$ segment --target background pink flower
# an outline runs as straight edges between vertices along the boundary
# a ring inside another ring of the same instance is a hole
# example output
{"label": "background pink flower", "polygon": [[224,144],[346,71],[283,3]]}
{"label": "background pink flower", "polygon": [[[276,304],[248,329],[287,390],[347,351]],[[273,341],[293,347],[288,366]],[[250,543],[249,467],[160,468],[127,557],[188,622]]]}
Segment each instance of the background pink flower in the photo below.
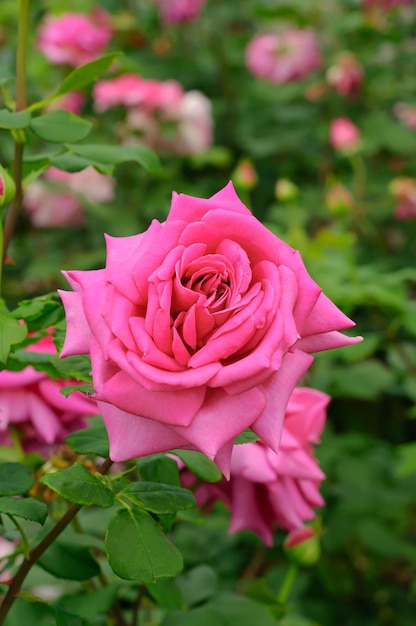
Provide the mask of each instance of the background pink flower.
{"label": "background pink flower", "polygon": [[[37,450],[41,452],[51,445],[61,443],[68,434],[87,425],[85,418],[99,413],[96,403],[77,391],[73,392],[67,398],[59,391],[65,386],[74,384],[74,381],[62,381],[50,379],[46,374],[29,366],[24,369],[16,372],[3,370],[0,374],[0,445],[11,445],[12,441],[9,432],[9,427],[13,427],[17,431],[26,451]],[[28,350],[43,353],[55,354],[56,350],[51,336],[42,337],[37,343],[30,345]]]}
{"label": "background pink flower", "polygon": [[101,55],[107,46],[112,36],[112,31],[109,14],[102,9],[96,9],[89,15],[79,13],[69,12],[58,15],[47,15],[39,30],[37,46],[49,61],[54,64],[67,64],[75,67],[92,61]]}
{"label": "background pink flower", "polygon": [[70,173],[51,166],[47,171],[43,180],[37,180],[30,184],[24,196],[24,206],[34,226],[39,227],[64,227],[70,225],[81,225],[84,221],[84,211],[82,205],[82,198],[97,203],[103,203],[110,202],[114,196],[115,181],[112,177],[104,175],[96,171],[94,167],[90,166],[79,172]]}
{"label": "background pink flower", "polygon": [[330,122],[329,137],[330,144],[336,149],[340,151],[348,152],[358,147],[360,136],[360,132],[357,126],[347,118],[336,118]]}
{"label": "background pink flower", "polygon": [[208,200],[174,194],[169,215],[164,224],[154,220],[146,232],[135,236],[118,238],[107,237],[107,260],[105,269],[92,271],[73,271],[65,273],[74,292],[61,292],[68,321],[63,355],[90,353],[96,399],[108,429],[111,458],[120,461],[180,447],[199,450],[215,460],[227,473],[235,436],[250,427],[277,452],[286,405],[294,387],[313,361],[310,352],[356,343],[360,339],[347,337],[337,331],[354,325],[322,292],[306,271],[299,254],[267,230],[241,202],[231,184]]}
{"label": "background pink flower", "polygon": [[[282,437],[278,455],[261,441],[234,446],[231,459],[231,472],[229,481],[223,479],[218,483],[204,483],[197,489],[195,494],[199,506],[211,505],[217,500],[223,500],[231,512],[230,533],[242,530],[253,530],[270,547],[273,543],[273,534],[276,524],[285,530],[292,531],[302,527],[304,522],[315,517],[314,508],[323,506],[324,502],[319,492],[319,486],[324,477],[313,455],[313,444],[317,444],[326,420],[326,408],[330,399],[327,395],[314,389],[296,388],[289,401],[283,425]],[[196,478],[187,470],[182,470],[181,479],[184,485],[190,487]]]}
{"label": "background pink flower", "polygon": [[326,76],[328,84],[336,90],[340,94],[344,96],[351,97],[355,96],[360,90],[364,76],[364,68],[354,55],[349,52],[342,52],[337,58],[334,64],[328,70]]}
{"label": "background pink flower", "polygon": [[154,0],[159,7],[161,18],[166,24],[175,24],[193,20],[197,18],[202,8],[205,4],[207,0]]}
{"label": "background pink flower", "polygon": [[303,30],[292,28],[279,34],[271,33],[262,33],[255,36],[248,45],[246,51],[246,63],[249,70],[256,77],[268,80],[273,83],[280,84],[303,79],[309,75],[321,66],[321,56],[314,33],[309,30]]}

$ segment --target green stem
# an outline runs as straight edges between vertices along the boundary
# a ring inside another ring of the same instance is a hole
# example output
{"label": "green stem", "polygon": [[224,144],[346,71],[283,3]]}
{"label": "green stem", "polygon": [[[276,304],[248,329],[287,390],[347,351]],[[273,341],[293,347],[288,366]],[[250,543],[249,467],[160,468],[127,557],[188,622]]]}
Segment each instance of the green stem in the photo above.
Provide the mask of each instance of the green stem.
{"label": "green stem", "polygon": [[[16,111],[25,109],[27,105],[26,84],[28,43],[29,27],[29,16],[30,0],[19,0],[18,36],[16,66]],[[23,197],[22,185],[23,163],[24,138],[15,133],[14,166],[14,180],[16,188],[16,193],[10,207],[5,221],[3,245],[3,260],[5,259],[10,241],[19,215],[21,210]]]}
{"label": "green stem", "polygon": [[[24,560],[16,574],[0,607],[0,626],[2,626],[7,615],[17,595],[20,591],[24,581],[31,568],[53,542],[65,529],[71,522],[82,506],[78,504],[72,504],[63,516],[35,548],[30,553],[28,558]],[[103,463],[97,471],[102,474],[106,472],[112,464],[112,460],[108,457]]]}
{"label": "green stem", "polygon": [[296,578],[298,571],[298,567],[294,563],[290,563],[284,580],[279,592],[277,598],[280,603],[285,604],[287,600]]}

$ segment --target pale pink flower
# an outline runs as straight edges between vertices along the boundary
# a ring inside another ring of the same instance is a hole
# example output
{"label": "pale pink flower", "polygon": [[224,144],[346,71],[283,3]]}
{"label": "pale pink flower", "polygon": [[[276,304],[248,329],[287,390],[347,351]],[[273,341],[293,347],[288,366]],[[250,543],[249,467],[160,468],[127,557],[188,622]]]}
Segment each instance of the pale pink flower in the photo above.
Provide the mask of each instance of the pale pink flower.
{"label": "pale pink flower", "polygon": [[196,90],[185,92],[180,84],[174,80],[161,81],[143,78],[137,75],[125,74],[111,80],[98,81],[93,92],[96,110],[100,112],[112,107],[123,105],[128,108],[125,123],[118,126],[124,143],[134,143],[139,139],[151,148],[183,155],[195,154],[205,151],[213,142],[213,128],[211,102],[205,95]]}
{"label": "pale pink flower", "polygon": [[354,55],[349,52],[342,52],[337,58],[335,63],[328,70],[326,76],[328,84],[336,90],[340,94],[344,96],[351,97],[355,96],[360,91],[364,76],[364,68]]}
{"label": "pale pink flower", "polygon": [[107,260],[105,269],[90,271],[70,271],[65,274],[74,292],[61,292],[67,319],[67,332],[62,355],[91,354],[95,396],[109,433],[111,459],[117,462],[149,454],[180,448],[199,450],[211,458],[227,473],[235,436],[249,427],[277,452],[287,402],[296,384],[312,362],[311,352],[348,345],[361,340],[343,335],[337,331],[355,325],[324,294],[308,274],[298,253],[266,229],[241,202],[231,184],[207,200],[174,193],[169,215],[164,223],[154,220],[146,232],[134,236],[117,238],[107,236]]}
{"label": "pale pink flower", "polygon": [[28,186],[24,198],[24,206],[34,226],[39,227],[65,227],[69,225],[79,225],[83,223],[85,218],[82,203],[82,199],[95,203],[110,203],[114,196],[115,180],[111,177],[98,172],[90,166],[79,172],[70,173],[51,166],[47,171],[43,180],[36,180]]}
{"label": "pale pink flower", "polygon": [[[43,372],[35,370],[31,365],[20,371],[10,371],[4,370],[0,372],[0,445],[11,445],[12,441],[8,429],[12,427],[17,431],[25,449],[42,451],[47,450],[49,445],[62,443],[65,437],[71,432],[86,426],[86,417],[99,413],[96,403],[77,391],[73,392],[67,398],[59,391],[65,386],[72,384],[76,381],[66,381],[52,380]],[[42,337],[37,343],[28,346],[28,350],[41,353],[55,354],[56,350],[51,336]]]}
{"label": "pale pink flower", "polygon": [[139,139],[145,143],[151,148],[182,155],[197,154],[203,152],[212,144],[213,138],[211,103],[200,91],[191,91],[183,94],[180,102],[162,104],[158,107],[146,106],[145,105],[130,109],[126,118],[126,143],[135,143],[131,131],[135,131],[138,135]]}
{"label": "pale pink flower", "polygon": [[254,76],[267,80],[273,83],[280,84],[303,79],[309,75],[321,66],[321,54],[316,41],[315,35],[312,31],[291,28],[281,33],[262,33],[255,36],[248,45],[246,51],[246,63],[249,70]]}
{"label": "pale pink flower", "polygon": [[393,110],[396,116],[401,123],[405,126],[413,130],[416,130],[416,106],[409,105],[403,102],[399,102],[394,105]]}
{"label": "pale pink flower", "polygon": [[201,10],[207,0],[154,0],[159,7],[161,18],[165,24],[175,24],[194,20],[198,17]]}
{"label": "pale pink flower", "polygon": [[75,67],[93,61],[103,53],[112,37],[112,31],[109,14],[102,9],[95,9],[90,15],[73,12],[67,12],[60,15],[47,15],[39,30],[37,46],[49,61],[54,64],[67,64]]}
{"label": "pale pink flower", "polygon": [[358,147],[360,139],[360,132],[357,126],[347,118],[336,118],[330,122],[329,137],[329,141],[332,147],[342,152],[350,152],[354,150]]}
{"label": "pale pink flower", "polygon": [[[267,545],[273,545],[273,535],[276,525],[288,531],[302,528],[305,521],[315,518],[314,508],[323,506],[324,502],[319,492],[319,486],[324,477],[313,454],[313,444],[317,444],[326,420],[326,409],[329,399],[327,395],[314,389],[296,388],[290,398],[285,415],[279,451],[277,454],[261,441],[244,444],[235,445],[232,451],[230,481],[223,479],[218,483],[204,483],[198,487],[195,493],[199,507],[211,506],[216,500],[223,500],[231,510],[230,532],[234,533],[243,530],[251,530],[263,539]],[[190,486],[195,479],[187,469],[181,472],[183,485]]]}

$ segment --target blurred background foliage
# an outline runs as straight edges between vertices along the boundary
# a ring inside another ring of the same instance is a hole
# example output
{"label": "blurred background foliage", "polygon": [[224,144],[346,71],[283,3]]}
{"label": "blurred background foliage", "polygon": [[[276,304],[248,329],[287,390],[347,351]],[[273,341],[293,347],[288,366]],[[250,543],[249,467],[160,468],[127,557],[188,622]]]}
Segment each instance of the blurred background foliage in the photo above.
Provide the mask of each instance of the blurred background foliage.
{"label": "blurred background foliage", "polygon": [[[309,272],[343,311],[355,320],[364,342],[352,347],[318,355],[305,383],[332,395],[327,428],[317,452],[327,479],[322,489],[327,505],[321,513],[323,554],[318,565],[301,573],[291,597],[294,617],[286,616],[285,626],[316,624],[411,626],[416,611],[416,443],[416,283],[416,208],[413,219],[398,220],[394,181],[401,178],[416,179],[416,126],[406,125],[394,112],[398,102],[416,108],[416,4],[388,9],[366,6],[359,0],[208,0],[197,19],[189,23],[168,25],[161,21],[156,5],[148,0],[38,0],[32,7],[31,37],[34,47],[40,22],[49,12],[88,11],[98,5],[110,12],[114,34],[108,50],[122,50],[116,73],[131,72],[151,79],[179,81],[185,90],[199,90],[213,102],[214,142],[206,151],[189,156],[160,153],[163,168],[150,176],[131,162],[115,168],[116,190],[114,200],[104,205],[81,199],[86,218],[82,225],[62,228],[36,228],[24,214],[10,249],[4,280],[4,296],[11,305],[22,299],[51,291],[63,285],[59,270],[101,267],[105,259],[103,234],[128,235],[144,230],[152,218],[165,219],[173,190],[206,198],[232,179],[242,199],[271,230],[301,252]],[[209,517],[188,513],[175,529],[175,542],[185,556],[186,570],[167,590],[158,584],[159,602],[176,609],[173,588],[179,586],[195,609],[218,594],[232,593],[236,587],[267,605],[268,595],[278,588],[285,565],[276,535],[276,548],[266,552],[250,532],[227,537],[228,513],[218,505]],[[246,45],[256,33],[290,25],[315,31],[322,54],[322,67],[304,79],[278,85],[254,77],[244,64]],[[29,58],[28,102],[46,97],[68,72],[68,67],[52,66],[35,47]],[[364,71],[361,87],[349,98],[329,85],[328,70],[345,50],[356,56]],[[15,0],[2,0],[0,7],[0,62],[2,78],[13,73],[16,17]],[[124,112],[121,108],[95,113],[90,88],[81,115],[93,123],[94,142],[119,142],[116,130]],[[329,122],[338,117],[350,118],[362,135],[358,149],[348,154],[336,150],[329,144]],[[5,137],[0,146],[0,160],[7,165],[12,158],[12,143]],[[238,625],[251,624],[249,605],[242,606]],[[188,624],[173,612],[163,625]],[[27,154],[39,150],[34,137]],[[29,605],[21,611],[42,611]],[[252,178],[243,175],[248,164]],[[22,613],[20,624],[31,616]]]}

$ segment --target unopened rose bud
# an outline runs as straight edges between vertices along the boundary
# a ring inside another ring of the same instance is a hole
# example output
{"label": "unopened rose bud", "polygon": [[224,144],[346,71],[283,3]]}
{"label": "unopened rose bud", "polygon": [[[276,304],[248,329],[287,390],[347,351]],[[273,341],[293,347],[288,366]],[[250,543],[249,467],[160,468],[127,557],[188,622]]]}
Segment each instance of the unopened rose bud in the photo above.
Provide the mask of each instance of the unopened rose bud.
{"label": "unopened rose bud", "polygon": [[297,198],[299,191],[297,186],[288,179],[281,178],[277,181],[275,187],[275,195],[276,199],[285,202],[289,202],[294,200]]}
{"label": "unopened rose bud", "polygon": [[253,189],[256,185],[258,181],[257,173],[252,162],[247,158],[243,158],[238,163],[233,175],[232,179],[236,186],[245,190],[249,190]]}
{"label": "unopened rose bud", "polygon": [[354,205],[354,199],[351,193],[345,186],[340,183],[336,183],[329,188],[326,195],[326,204],[330,212],[336,215],[346,214]]}
{"label": "unopened rose bud", "polygon": [[15,184],[13,179],[10,175],[7,170],[0,165],[0,206],[5,204],[9,204],[13,198],[15,194]]}
{"label": "unopened rose bud", "polygon": [[297,529],[291,532],[286,538],[283,545],[284,550],[290,560],[294,563],[301,566],[309,566],[314,564],[319,560],[320,554],[320,546],[318,537],[315,530],[310,526],[305,526],[305,527]]}
{"label": "unopened rose bud", "polygon": [[346,154],[355,152],[359,146],[360,138],[360,132],[357,126],[351,122],[348,118],[336,118],[330,123],[329,138],[330,144],[337,150]]}

